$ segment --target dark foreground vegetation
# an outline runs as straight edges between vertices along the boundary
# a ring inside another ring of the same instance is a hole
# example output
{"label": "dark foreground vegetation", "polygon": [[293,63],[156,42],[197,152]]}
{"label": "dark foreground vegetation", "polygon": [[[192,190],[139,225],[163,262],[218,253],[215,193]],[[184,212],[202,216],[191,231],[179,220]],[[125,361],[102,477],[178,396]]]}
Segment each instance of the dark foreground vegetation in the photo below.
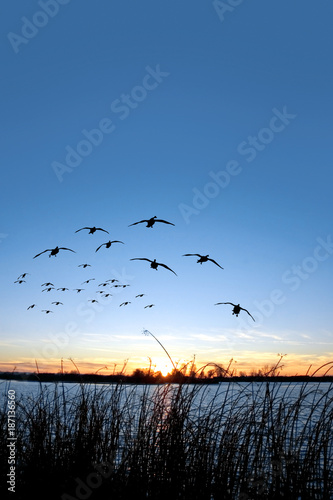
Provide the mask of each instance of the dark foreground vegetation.
{"label": "dark foreground vegetation", "polygon": [[333,384],[318,384],[314,378],[299,384],[280,382],[205,385],[197,384],[129,385],[121,381],[108,385],[86,384],[80,383],[69,388],[61,382],[46,386],[40,382],[36,396],[18,396],[16,400],[16,420],[15,493],[8,492],[6,481],[8,472],[8,415],[7,396],[11,382],[2,382],[0,389],[3,402],[0,412],[1,498],[63,500],[84,499],[136,499],[245,500],[250,499],[327,500],[332,498],[333,486]]}

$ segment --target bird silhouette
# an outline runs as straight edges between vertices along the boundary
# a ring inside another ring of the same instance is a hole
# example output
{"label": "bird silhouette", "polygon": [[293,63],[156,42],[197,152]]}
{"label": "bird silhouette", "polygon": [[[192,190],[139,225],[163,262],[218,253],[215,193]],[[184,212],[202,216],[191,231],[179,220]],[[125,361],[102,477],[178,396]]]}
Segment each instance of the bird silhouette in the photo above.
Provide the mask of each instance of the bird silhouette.
{"label": "bird silhouette", "polygon": [[155,222],[159,222],[171,225],[175,226],[174,225],[174,224],[165,220],[159,219],[157,219],[157,216],[155,216],[147,220],[141,220],[129,225],[128,227],[142,223],[147,223],[146,227],[151,228],[154,226]]}
{"label": "bird silhouette", "polygon": [[14,281],[14,283],[20,283],[18,284],[26,283],[26,281],[22,279],[17,279],[19,280]]}
{"label": "bird silhouette", "polygon": [[219,305],[228,304],[233,306],[233,310],[232,314],[238,317],[239,314],[241,310],[245,311],[253,320],[254,322],[255,320],[251,314],[250,315],[249,311],[241,307],[240,304],[238,304],[236,305],[230,302],[226,302],[224,303],[217,303],[214,305]]}
{"label": "bird silhouette", "polygon": [[125,301],[127,302],[123,302],[122,305],[121,303],[119,307],[129,305],[127,304],[131,304],[131,302]]}
{"label": "bird silhouette", "polygon": [[49,310],[43,310],[41,311],[47,313],[45,314],[53,313],[53,311]]}
{"label": "bird silhouette", "polygon": [[120,287],[125,288],[131,285],[127,284],[123,285],[119,284],[116,284],[118,285],[114,285],[111,287]]}
{"label": "bird silhouette", "polygon": [[77,291],[77,293],[79,293],[85,289],[78,288],[76,289],[72,289],[75,291]]}
{"label": "bird silhouette", "polygon": [[156,304],[150,304],[148,305],[147,305],[143,308],[150,308],[154,306]]}
{"label": "bird silhouette", "polygon": [[46,252],[50,251],[50,253],[49,257],[54,256],[56,256],[58,254],[59,250],[63,249],[64,250],[68,250],[74,253],[76,253],[75,251],[65,247],[58,247],[58,246],[53,249],[47,249],[34,256],[33,258],[35,258],[41,255]]}
{"label": "bird silhouette", "polygon": [[27,309],[27,310],[32,309],[37,306],[35,305],[37,304],[34,304],[30,305]]}
{"label": "bird silhouette", "polygon": [[95,252],[97,252],[101,247],[105,245],[107,247],[105,248],[110,248],[112,244],[117,242],[120,243],[125,244],[121,241],[117,241],[119,240],[110,241],[110,240],[107,242],[102,244],[97,248]]}
{"label": "bird silhouette", "polygon": [[119,280],[115,279],[109,279],[105,281],[108,282],[112,282],[110,283],[119,282]]}
{"label": "bird silhouette", "polygon": [[61,288],[57,288],[57,290],[65,291],[66,290],[70,290],[68,288],[62,287]]}
{"label": "bird silhouette", "polygon": [[157,270],[158,266],[161,266],[167,269],[173,273],[177,276],[177,274],[170,268],[166,265],[165,264],[156,262],[156,259],[153,260],[153,261],[147,258],[134,258],[129,260],[145,260],[151,263],[150,266],[153,269]]}
{"label": "bird silhouette", "polygon": [[204,262],[210,261],[212,262],[222,269],[223,269],[216,261],[210,258],[209,259],[209,254],[204,256],[203,256],[199,254],[185,254],[182,256],[196,256],[200,258],[196,262],[201,264]]}
{"label": "bird silhouette", "polygon": [[104,297],[108,297],[113,295],[109,293],[106,293],[102,296]]}
{"label": "bird silhouette", "polygon": [[21,280],[19,279],[24,278],[28,275],[30,275],[30,273],[24,273],[20,275],[17,279],[17,280]]}
{"label": "bird silhouette", "polygon": [[50,282],[45,282],[47,283],[44,283],[40,286],[48,286],[46,287],[50,286],[54,286],[54,284]]}
{"label": "bird silhouette", "polygon": [[59,301],[55,301],[57,302],[52,302],[52,304],[59,305],[63,305],[63,303]]}
{"label": "bird silhouette", "polygon": [[85,268],[89,266],[90,268],[91,266],[92,265],[85,263],[83,264],[78,265],[78,267],[82,267]]}
{"label": "bird silhouette", "polygon": [[50,287],[43,289],[42,292],[46,291],[49,292],[54,289],[56,288],[53,287]]}
{"label": "bird silhouette", "polygon": [[146,294],[139,294],[135,296],[135,298],[142,297]]}
{"label": "bird silhouette", "polygon": [[106,282],[102,282],[104,283],[101,283],[97,286],[104,286],[102,287],[108,286],[108,283]]}
{"label": "bird silhouette", "polygon": [[83,282],[82,284],[88,283],[87,284],[91,281],[96,279],[94,278],[90,278],[92,279],[89,279]]}
{"label": "bird silhouette", "polygon": [[89,299],[88,301],[92,303],[97,303],[99,302],[95,299]]}
{"label": "bird silhouette", "polygon": [[85,229],[89,230],[89,233],[87,234],[94,234],[97,230],[105,232],[109,234],[108,231],[105,230],[101,228],[93,227],[85,227],[81,228],[74,232],[76,233],[80,231]]}

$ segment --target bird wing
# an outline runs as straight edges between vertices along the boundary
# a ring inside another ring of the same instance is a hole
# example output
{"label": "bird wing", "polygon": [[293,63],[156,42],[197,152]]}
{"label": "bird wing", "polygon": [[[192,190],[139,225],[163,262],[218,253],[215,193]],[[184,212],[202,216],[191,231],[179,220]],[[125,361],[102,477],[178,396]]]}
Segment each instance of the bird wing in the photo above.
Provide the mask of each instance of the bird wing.
{"label": "bird wing", "polygon": [[96,252],[104,245],[106,245],[106,243],[101,244],[98,248],[97,248],[95,252]]}
{"label": "bird wing", "polygon": [[241,309],[248,313],[248,314],[253,320],[254,322],[255,320],[251,314],[250,315],[249,311],[241,307],[239,308]]}
{"label": "bird wing", "polygon": [[42,252],[34,256],[33,258],[35,258],[46,252],[51,251],[53,250],[51,249],[47,249]]}
{"label": "bird wing", "polygon": [[88,230],[92,229],[88,227],[85,227],[81,228],[78,230],[74,232],[76,233],[84,229],[90,229]]}
{"label": "bird wing", "polygon": [[155,222],[160,222],[172,225],[174,226],[175,224],[172,223],[165,220],[159,219],[155,219]]}
{"label": "bird wing", "polygon": [[149,259],[147,258],[134,258],[129,260],[145,260],[149,262],[153,262]]}
{"label": "bird wing", "polygon": [[233,305],[231,306],[235,306],[236,305],[230,302],[226,302],[224,303],[217,303],[214,305],[228,304]]}
{"label": "bird wing", "polygon": [[96,228],[96,230],[100,230],[105,232],[109,234],[109,232],[101,228]]}
{"label": "bird wing", "polygon": [[215,264],[222,269],[224,268],[220,266],[215,260],[208,258],[208,260],[209,260]]}
{"label": "bird wing", "polygon": [[116,240],[114,240],[110,242],[112,243],[110,244],[115,243],[116,243],[116,242],[124,244],[122,241]]}
{"label": "bird wing", "polygon": [[177,277],[177,274],[170,268],[166,265],[165,264],[157,263],[159,265],[169,270],[175,274]]}
{"label": "bird wing", "polygon": [[71,249],[64,247],[59,247],[59,251],[61,249],[68,250],[74,253],[77,253]]}
{"label": "bird wing", "polygon": [[141,223],[148,222],[148,220],[142,220],[140,221],[139,221],[129,225],[128,227]]}
{"label": "bird wing", "polygon": [[201,255],[199,254],[183,254],[183,256],[196,256],[201,257]]}

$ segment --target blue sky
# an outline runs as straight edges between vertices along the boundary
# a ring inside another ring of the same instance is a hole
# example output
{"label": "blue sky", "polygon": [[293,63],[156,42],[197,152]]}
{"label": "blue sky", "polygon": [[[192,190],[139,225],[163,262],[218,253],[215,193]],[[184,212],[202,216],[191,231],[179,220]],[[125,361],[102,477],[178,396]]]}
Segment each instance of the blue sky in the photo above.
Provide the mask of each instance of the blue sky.
{"label": "blue sky", "polygon": [[[275,363],[278,353],[287,353],[286,364],[290,372],[305,371],[310,366],[333,360],[331,290],[333,251],[331,242],[332,186],[330,121],[332,113],[331,23],[332,5],[313,8],[313,2],[245,2],[191,2],[84,2],[9,2],[1,22],[3,72],[1,79],[2,113],[2,180],[0,244],[2,299],[1,304],[1,366],[6,369],[34,369],[35,358],[43,368],[60,366],[60,359],[73,358],[83,371],[115,366],[128,359],[128,367],[147,367],[150,357],[159,369],[169,361],[153,338],[141,335],[144,326],[160,339],[177,362],[188,361],[195,355],[199,365],[211,361],[226,364],[234,357],[240,371]],[[114,297],[102,300],[97,293],[99,283],[115,277],[130,287],[108,289]],[[165,269],[151,270],[148,262],[129,261],[137,257],[155,258],[177,272],[177,277]],[[254,315],[256,323],[243,311],[237,319],[228,305],[214,306],[217,301],[239,303]],[[150,230],[144,224],[128,227],[132,222],[156,216],[176,225],[157,224]],[[197,265],[195,257],[183,257],[184,253],[208,254],[225,269],[221,270],[211,262]],[[76,253],[63,251],[50,259],[46,253],[33,260],[35,254],[58,245],[72,248]],[[71,289],[67,292],[40,292],[45,281]],[[74,232],[84,226],[103,227],[109,233]],[[72,290],[89,278],[95,278],[80,294]],[[108,248],[95,249],[110,239],[125,242]],[[28,272],[25,284],[13,283],[19,275]],[[91,268],[78,268],[83,261],[91,264]],[[59,300],[65,304],[51,307],[51,302]],[[87,301],[98,298],[98,307]],[[33,310],[26,310],[31,303],[38,304]],[[53,313],[43,314],[41,309],[52,309]],[[132,303],[119,307],[124,300]]]}

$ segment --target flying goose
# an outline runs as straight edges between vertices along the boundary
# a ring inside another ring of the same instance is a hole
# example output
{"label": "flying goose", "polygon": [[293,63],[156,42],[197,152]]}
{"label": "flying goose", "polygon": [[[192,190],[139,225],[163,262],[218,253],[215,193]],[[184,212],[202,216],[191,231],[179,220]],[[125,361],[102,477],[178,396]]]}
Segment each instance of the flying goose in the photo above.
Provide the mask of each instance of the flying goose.
{"label": "flying goose", "polygon": [[55,301],[57,302],[52,302],[52,304],[59,305],[63,305],[63,303],[59,301]]}
{"label": "flying goose", "polygon": [[233,310],[232,314],[235,315],[236,315],[237,318],[241,310],[243,310],[248,313],[249,316],[255,321],[255,320],[251,314],[250,315],[249,311],[241,307],[240,304],[238,304],[236,305],[230,302],[227,302],[223,303],[216,303],[215,305],[229,304],[233,306]]}
{"label": "flying goose", "polygon": [[112,244],[117,242],[120,243],[125,244],[121,241],[117,241],[119,240],[110,241],[110,240],[107,242],[102,244],[97,248],[95,252],[96,252],[104,245],[107,247],[105,248],[110,248]]}
{"label": "flying goose", "polygon": [[46,314],[53,313],[53,311],[49,310],[43,310],[40,312],[45,312]]}
{"label": "flying goose", "polygon": [[165,264],[156,262],[156,259],[153,260],[153,261],[147,258],[134,258],[129,260],[145,260],[151,263],[150,266],[153,269],[157,270],[158,266],[161,266],[167,269],[173,273],[177,276],[177,274],[170,268],[166,265]]}
{"label": "flying goose", "polygon": [[156,304],[150,304],[148,305],[147,305],[143,308],[150,308],[154,306]]}
{"label": "flying goose", "polygon": [[22,279],[17,279],[19,280],[14,281],[14,283],[20,283],[18,284],[26,283],[26,281]]}
{"label": "flying goose", "polygon": [[42,292],[46,291],[49,292],[54,289],[56,288],[53,287],[50,287],[43,289]]}
{"label": "flying goose", "polygon": [[212,262],[222,269],[223,269],[216,261],[210,258],[209,259],[209,254],[204,256],[203,256],[199,254],[185,254],[182,256],[196,256],[200,258],[196,262],[201,264],[204,262],[210,261]]}
{"label": "flying goose", "polygon": [[27,309],[27,310],[32,309],[37,306],[35,305],[37,304],[34,304],[30,305]]}
{"label": "flying goose", "polygon": [[125,306],[129,304],[130,304],[132,303],[127,301],[125,302],[124,302],[118,306],[120,307],[124,305]]}
{"label": "flying goose", "polygon": [[85,268],[89,266],[90,268],[91,266],[92,265],[85,263],[83,264],[78,265],[78,267],[82,267]]}
{"label": "flying goose", "polygon": [[54,284],[50,282],[46,282],[41,285],[42,286],[46,286],[46,287],[50,286],[54,286]]}
{"label": "flying goose", "polygon": [[155,222],[159,222],[171,225],[175,226],[174,225],[174,224],[165,220],[159,219],[158,220],[156,216],[153,217],[147,220],[142,220],[129,225],[128,227],[138,224],[143,223],[147,223],[146,227],[151,228],[152,228],[155,223]]}
{"label": "flying goose", "polygon": [[84,227],[74,232],[76,233],[80,231],[85,229],[89,230],[89,233],[87,234],[92,234],[96,232],[98,230],[103,231],[109,234],[108,231],[105,230],[101,228],[91,227]]}
{"label": "flying goose", "polygon": [[62,288],[57,288],[57,290],[59,290],[64,291],[69,290],[69,289],[65,287],[60,287]]}
{"label": "flying goose", "polygon": [[24,273],[20,275],[17,279],[19,280],[26,277],[28,275],[30,275],[30,273]]}
{"label": "flying goose", "polygon": [[64,247],[58,247],[58,246],[53,249],[47,249],[40,253],[34,256],[33,258],[35,258],[46,252],[50,251],[50,253],[49,257],[54,256],[56,256],[61,249],[68,250],[74,253],[76,253],[76,252],[68,248]]}

